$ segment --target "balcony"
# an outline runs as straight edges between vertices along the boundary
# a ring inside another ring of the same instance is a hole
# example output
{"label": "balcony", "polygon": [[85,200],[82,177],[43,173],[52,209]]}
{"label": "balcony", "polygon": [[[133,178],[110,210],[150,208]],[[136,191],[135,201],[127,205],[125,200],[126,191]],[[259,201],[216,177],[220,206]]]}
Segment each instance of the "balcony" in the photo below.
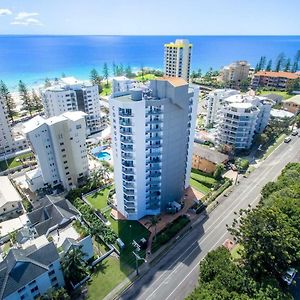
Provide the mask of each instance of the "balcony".
{"label": "balcony", "polygon": [[123,183],[123,187],[128,188],[135,188],[135,186],[133,182],[132,183],[124,182]]}
{"label": "balcony", "polygon": [[132,113],[124,112],[119,111],[119,116],[123,117],[127,117],[125,118],[129,117],[133,117],[133,114]]}
{"label": "balcony", "polygon": [[148,149],[161,148],[162,146],[162,144],[148,144],[147,146],[146,144],[146,149]]}
{"label": "balcony", "polygon": [[129,152],[133,152],[133,146],[126,145],[122,145],[121,143],[121,150],[124,151]]}
{"label": "balcony", "polygon": [[149,119],[151,120],[147,119],[146,121],[146,125],[157,124],[161,124],[163,121],[160,119]]}
{"label": "balcony", "polygon": [[162,128],[161,127],[155,128],[150,128],[152,127],[148,128],[147,126],[146,131],[147,133],[156,132],[161,132],[162,130]]}
{"label": "balcony", "polygon": [[132,131],[125,128],[120,127],[122,128],[120,128],[120,132],[122,135],[126,135],[126,136],[134,134],[132,132]]}
{"label": "balcony", "polygon": [[135,173],[134,169],[132,168],[122,168],[122,172],[127,175],[134,175]]}
{"label": "balcony", "polygon": [[133,142],[133,141],[132,137],[122,137],[122,135],[120,141],[123,143],[128,144],[132,144]]}
{"label": "balcony", "polygon": [[130,121],[131,122],[125,121],[121,121],[118,123],[122,126],[129,127],[127,126],[131,127],[132,126],[132,122]]}
{"label": "balcony", "polygon": [[160,136],[149,136],[151,137],[147,137],[146,140],[147,142],[152,141],[159,141],[163,138]]}
{"label": "balcony", "polygon": [[160,109],[151,109],[153,110],[149,110],[149,111],[145,113],[148,115],[154,115],[161,114],[164,112]]}
{"label": "balcony", "polygon": [[135,194],[134,189],[128,189],[124,188],[123,191],[123,193],[127,195],[128,196],[134,196]]}
{"label": "balcony", "polygon": [[129,160],[133,159],[133,155],[134,154],[130,153],[121,152],[121,157],[124,159]]}

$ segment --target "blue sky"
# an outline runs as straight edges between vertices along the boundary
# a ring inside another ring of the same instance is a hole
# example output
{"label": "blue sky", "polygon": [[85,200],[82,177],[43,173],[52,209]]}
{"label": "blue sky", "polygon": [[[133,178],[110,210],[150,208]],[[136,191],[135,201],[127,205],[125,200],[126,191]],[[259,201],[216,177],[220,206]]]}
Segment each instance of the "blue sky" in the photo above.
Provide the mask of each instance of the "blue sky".
{"label": "blue sky", "polygon": [[266,34],[275,35],[300,35],[300,0],[294,0],[173,0],[52,0],[0,0],[0,34],[72,34],[143,35],[238,35],[258,34],[262,35]]}

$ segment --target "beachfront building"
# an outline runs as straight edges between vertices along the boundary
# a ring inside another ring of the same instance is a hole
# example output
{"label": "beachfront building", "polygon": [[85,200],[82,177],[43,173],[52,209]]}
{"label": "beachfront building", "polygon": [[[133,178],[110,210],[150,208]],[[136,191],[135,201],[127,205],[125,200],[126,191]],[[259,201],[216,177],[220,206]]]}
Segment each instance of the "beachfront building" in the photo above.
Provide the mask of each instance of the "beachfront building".
{"label": "beachfront building", "polygon": [[296,114],[300,112],[300,95],[295,95],[289,99],[284,101],[283,105],[284,109],[288,111],[289,112]]}
{"label": "beachfront building", "polygon": [[213,91],[212,91],[208,94],[206,99],[207,107],[206,127],[213,126],[216,121],[217,115],[218,110],[223,106],[224,100],[226,98],[232,95],[235,95],[240,93],[236,90],[230,89],[217,89]]}
{"label": "beachfront building", "polygon": [[247,61],[236,61],[222,68],[220,72],[219,81],[220,81],[232,87],[239,87],[240,83],[244,80],[247,80],[249,75],[250,65]]}
{"label": "beachfront building", "polygon": [[199,90],[190,88],[187,82],[181,78],[166,77],[150,81],[148,88],[134,88],[124,96],[112,96],[109,101],[110,107],[110,116],[112,127],[112,140],[114,163],[114,170],[117,205],[117,209],[128,219],[139,219],[146,215],[154,215],[167,211],[170,206],[175,205],[181,200],[185,189],[189,186],[190,175],[198,98]]}
{"label": "beachfront building", "polygon": [[255,73],[253,78],[252,81],[252,88],[255,89],[262,88],[262,87],[278,89],[279,90],[286,90],[288,86],[292,84],[296,79],[300,78],[300,74],[298,73],[285,72],[281,71],[280,72],[268,71],[260,71],[256,73]]}
{"label": "beachfront building", "polygon": [[41,91],[42,100],[46,117],[58,116],[67,111],[81,111],[86,113],[87,134],[98,132],[105,127],[105,122],[100,111],[100,103],[98,87],[97,85],[91,85],[90,83],[79,81],[73,77],[67,77],[59,80],[58,83]]}
{"label": "beachfront building", "polygon": [[60,258],[55,246],[52,242],[40,247],[32,246],[25,249],[19,248],[11,248],[4,260],[0,262],[0,299],[8,300],[25,299],[29,299],[31,300],[40,298],[41,295],[45,294],[48,290],[62,287],[65,284],[62,270],[60,262]]}
{"label": "beachfront building", "polygon": [[180,77],[189,82],[190,70],[191,58],[192,44],[190,44],[188,40],[181,40],[177,39],[176,41],[164,45],[164,75],[174,77]]}
{"label": "beachfront building", "polygon": [[225,99],[222,108],[218,111],[216,141],[219,146],[224,145],[230,146],[235,150],[248,149],[251,147],[255,133],[261,133],[269,123],[271,108],[274,102],[264,97],[260,97],[247,95],[234,95]]}
{"label": "beachfront building", "polygon": [[13,218],[17,217],[23,212],[23,208],[21,202],[22,202],[22,198],[21,197],[12,184],[7,176],[0,176],[0,222]]}
{"label": "beachfront building", "polygon": [[39,116],[32,119],[25,124],[25,133],[32,149],[37,158],[38,164],[38,168],[26,173],[27,182],[31,190],[34,191],[46,187],[54,187],[61,186],[68,190],[80,184],[88,175],[88,162],[86,144],[86,127],[85,118],[86,114],[80,111],[74,112],[66,112],[61,115],[46,119]]}
{"label": "beachfront building", "polygon": [[14,150],[14,140],[12,134],[10,122],[9,120],[7,108],[5,100],[0,95],[0,155],[4,155],[10,153]]}

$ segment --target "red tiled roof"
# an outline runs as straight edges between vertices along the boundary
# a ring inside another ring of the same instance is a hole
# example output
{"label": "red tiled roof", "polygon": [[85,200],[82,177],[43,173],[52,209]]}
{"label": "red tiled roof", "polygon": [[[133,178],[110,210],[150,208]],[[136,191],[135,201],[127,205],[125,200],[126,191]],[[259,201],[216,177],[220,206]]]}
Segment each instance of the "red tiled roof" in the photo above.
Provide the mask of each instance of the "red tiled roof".
{"label": "red tiled roof", "polygon": [[275,77],[278,77],[290,79],[298,79],[296,78],[300,77],[300,74],[296,73],[287,72],[279,71],[281,72],[265,71],[260,71],[256,73],[255,72],[255,76]]}

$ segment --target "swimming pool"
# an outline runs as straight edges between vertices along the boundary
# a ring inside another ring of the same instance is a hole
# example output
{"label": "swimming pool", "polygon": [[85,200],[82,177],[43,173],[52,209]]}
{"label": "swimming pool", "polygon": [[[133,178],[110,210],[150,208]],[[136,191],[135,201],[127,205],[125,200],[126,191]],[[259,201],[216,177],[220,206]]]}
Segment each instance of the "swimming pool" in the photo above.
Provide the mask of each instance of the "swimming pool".
{"label": "swimming pool", "polygon": [[94,156],[98,158],[100,160],[104,160],[106,161],[111,159],[111,155],[107,152],[103,151],[95,153],[94,152]]}

